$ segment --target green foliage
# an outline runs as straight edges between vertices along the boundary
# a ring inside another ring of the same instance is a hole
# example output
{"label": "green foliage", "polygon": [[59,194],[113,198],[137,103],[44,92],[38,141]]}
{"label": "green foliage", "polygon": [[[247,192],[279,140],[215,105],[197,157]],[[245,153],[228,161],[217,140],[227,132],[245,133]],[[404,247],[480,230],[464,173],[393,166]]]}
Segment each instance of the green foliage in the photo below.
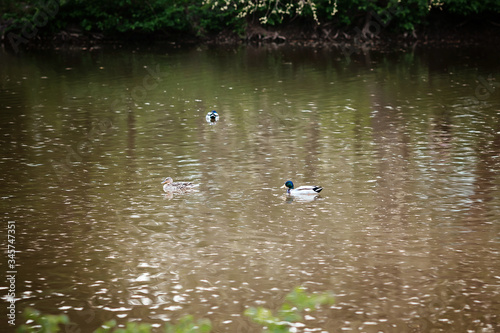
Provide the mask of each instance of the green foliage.
{"label": "green foliage", "polygon": [[[70,324],[69,318],[65,315],[46,315],[42,314],[37,310],[28,307],[22,314],[27,323],[20,326],[16,329],[16,333],[55,333],[59,332],[62,325]],[[209,333],[211,330],[211,322],[207,319],[202,319],[195,321],[194,317],[190,315],[186,315],[180,319],[177,324],[167,324],[164,328],[164,333]],[[94,333],[150,333],[152,329],[152,325],[145,323],[139,323],[133,322],[127,323],[126,328],[116,328],[117,324],[115,320],[110,320],[94,331]]]}
{"label": "green foliage", "polygon": [[131,322],[127,324],[125,328],[115,328],[116,324],[116,320],[112,320],[105,323],[99,328],[94,331],[94,333],[150,333],[152,327],[150,324],[140,323]]}
{"label": "green foliage", "polygon": [[429,11],[429,5],[427,0],[407,0],[404,4],[399,2],[396,0],[392,0],[386,8],[377,9],[377,13],[386,17],[386,25],[390,24],[397,29],[395,30],[409,31],[414,30],[416,26],[422,24]]}
{"label": "green foliage", "polygon": [[322,305],[330,305],[334,303],[334,298],[331,293],[313,294],[306,293],[305,289],[301,287],[297,287],[286,296],[284,303],[276,315],[273,315],[272,311],[263,307],[251,307],[245,310],[244,314],[249,317],[255,322],[266,327],[268,332],[281,333],[290,332],[290,328],[303,319],[304,312],[313,310]]}
{"label": "green foliage", "polygon": [[207,319],[202,319],[195,321],[193,316],[189,315],[185,315],[187,316],[182,317],[176,325],[168,324],[165,327],[165,333],[207,333],[211,331],[211,322]]}
{"label": "green foliage", "polygon": [[[303,287],[297,287],[286,296],[284,303],[277,313],[277,315],[273,315],[272,311],[266,308],[260,307],[251,307],[245,310],[244,314],[249,317],[255,322],[266,327],[266,331],[276,333],[283,333],[290,332],[290,328],[303,319],[304,312],[310,312],[322,305],[329,305],[334,303],[334,298],[332,294],[328,292],[320,294],[308,294]],[[28,308],[24,311],[23,315],[27,323],[17,328],[16,333],[56,333],[60,331],[61,326],[70,324],[69,318],[65,315],[45,315],[34,309]],[[179,319],[176,324],[166,324],[164,328],[164,333],[209,333],[212,328],[210,320],[206,319],[195,320],[192,315],[187,315]],[[99,328],[94,331],[94,333],[150,333],[153,327],[149,324],[132,322],[128,323],[125,328],[116,328],[117,323],[114,319],[105,323]]]}
{"label": "green foliage", "polygon": [[37,310],[31,308],[27,308],[23,313],[23,315],[27,322],[30,322],[30,324],[24,324],[18,327],[16,331],[18,333],[56,333],[60,331],[60,325],[69,324],[69,318],[65,315],[50,315],[42,314]]}
{"label": "green foliage", "polygon": [[452,13],[457,14],[464,16],[486,12],[493,12],[500,13],[500,2],[497,0],[485,0],[481,1],[477,0],[473,1],[469,0],[449,0],[445,1],[433,0],[432,3],[439,7]]}
{"label": "green foliage", "polygon": [[[36,11],[36,6],[39,1],[32,0],[20,2],[15,0],[7,0],[3,2],[0,0],[0,36],[1,38],[2,28],[7,31],[12,30],[21,30],[24,23],[30,19],[35,15]],[[7,23],[7,27],[2,27],[5,21]]]}
{"label": "green foliage", "polygon": [[[166,34],[177,33],[205,36],[227,30],[242,34],[248,22],[253,21],[270,26],[296,23],[318,25],[328,23],[339,29],[347,29],[362,28],[373,22],[379,24],[378,28],[387,28],[397,32],[413,30],[426,24],[431,12],[442,12],[463,17],[487,13],[500,14],[500,1],[496,0],[334,0],[282,0],[278,1],[270,0],[149,0],[144,2],[139,0],[48,0],[44,2],[37,0],[5,0],[0,2],[0,29],[4,29],[4,35],[11,30],[19,33],[27,22],[32,22],[34,15],[47,3],[57,1],[57,13],[50,16],[48,24],[43,27],[43,32],[58,32],[62,30],[75,29],[91,32],[102,32],[108,35],[116,34],[139,33],[145,34],[158,33]],[[383,23],[377,20],[376,15],[382,17]]]}
{"label": "green foliage", "polygon": [[413,30],[418,26],[424,24],[432,9],[437,9],[464,16],[488,12],[500,14],[500,1],[492,0],[401,0],[374,1],[370,0],[315,0],[295,1],[291,0],[273,1],[260,1],[244,0],[235,2],[231,0],[206,0],[214,9],[223,12],[233,7],[239,18],[244,19],[257,17],[261,24],[268,25],[276,25],[293,21],[297,16],[318,24],[332,22],[340,28],[351,28],[355,26],[360,27],[366,24],[368,19],[373,19],[373,14],[384,14],[385,20],[384,26],[390,24],[395,31],[404,31]]}
{"label": "green foliage", "polygon": [[152,32],[166,30],[185,31],[189,31],[190,27],[190,21],[196,13],[192,13],[199,1],[193,0],[184,0],[180,1],[170,0],[153,0],[144,2],[129,0],[113,0],[109,1],[89,0],[68,0],[66,4],[60,8],[60,12],[56,19],[60,29],[69,22],[78,22],[81,28],[87,31],[126,32],[131,31]]}
{"label": "green foliage", "polygon": [[256,323],[266,327],[268,332],[279,333],[285,333],[289,332],[289,328],[291,324],[291,321],[282,320],[278,317],[273,315],[271,310],[261,307],[256,308],[252,307],[245,310],[244,314],[252,319]]}

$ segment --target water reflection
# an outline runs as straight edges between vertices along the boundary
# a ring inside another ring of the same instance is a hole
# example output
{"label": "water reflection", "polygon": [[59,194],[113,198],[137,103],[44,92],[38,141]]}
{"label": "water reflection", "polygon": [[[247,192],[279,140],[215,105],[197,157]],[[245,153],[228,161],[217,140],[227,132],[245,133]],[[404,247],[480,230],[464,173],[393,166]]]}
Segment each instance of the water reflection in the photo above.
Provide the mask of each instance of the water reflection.
{"label": "water reflection", "polygon": [[[477,71],[499,76],[496,56],[482,58],[472,51],[442,52],[437,62],[433,50],[346,57],[331,50],[267,48],[219,49],[128,51],[99,50],[87,53],[40,54],[18,58],[1,53],[1,122],[2,207],[6,218],[19,223],[19,310],[30,305],[49,313],[66,312],[83,332],[90,332],[108,319],[149,322],[158,326],[187,314],[211,319],[218,332],[257,332],[259,328],[241,315],[248,306],[280,307],[284,296],[296,285],[305,285],[309,291],[333,291],[337,296],[335,306],[314,313],[314,320],[305,321],[308,329],[369,332],[492,331],[498,330],[499,225],[499,193],[500,113],[497,94],[479,102],[475,96]],[[321,196],[305,201],[284,196],[280,187],[286,179],[322,184]],[[165,196],[158,181],[167,176],[200,184],[198,191]],[[215,109],[222,115],[217,123],[206,123],[206,112]]]}

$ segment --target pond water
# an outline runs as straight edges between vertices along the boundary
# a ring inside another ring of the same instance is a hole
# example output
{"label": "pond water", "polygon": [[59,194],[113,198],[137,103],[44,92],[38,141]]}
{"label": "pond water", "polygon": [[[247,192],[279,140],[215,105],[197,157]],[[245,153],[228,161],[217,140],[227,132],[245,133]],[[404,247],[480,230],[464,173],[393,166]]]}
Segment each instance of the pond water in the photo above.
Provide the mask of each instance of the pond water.
{"label": "pond water", "polygon": [[[65,328],[65,332],[91,332],[107,320],[114,319],[121,325],[134,320],[160,327],[187,314],[211,320],[214,332],[261,332],[261,328],[242,314],[249,306],[263,306],[276,311],[292,288],[303,285],[310,293],[330,291],[335,295],[335,304],[307,314],[302,331],[346,332],[500,332],[500,51],[492,48],[426,48],[350,54],[335,49],[269,45],[265,47],[121,48],[40,51],[18,55],[0,51],[1,206],[4,223],[0,236],[7,241],[7,224],[15,224],[17,324],[22,322],[21,312],[29,306],[50,314],[66,313],[74,324]],[[314,201],[286,197],[280,187],[288,179],[298,185],[321,185],[324,189]],[[160,183],[166,177],[200,184],[193,192],[165,194]],[[221,119],[215,124],[205,122],[207,111],[218,110]],[[5,314],[0,320],[1,331],[13,331]],[[9,271],[5,244],[3,272]],[[9,288],[1,287],[4,301]]]}

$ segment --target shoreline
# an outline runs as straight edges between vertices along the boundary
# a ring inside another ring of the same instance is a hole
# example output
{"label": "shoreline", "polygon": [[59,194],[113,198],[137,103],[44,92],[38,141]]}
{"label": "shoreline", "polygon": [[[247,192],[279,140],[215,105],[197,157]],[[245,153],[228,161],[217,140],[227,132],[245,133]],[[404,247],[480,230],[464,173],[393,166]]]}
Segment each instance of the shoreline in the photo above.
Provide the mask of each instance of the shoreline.
{"label": "shoreline", "polygon": [[214,46],[267,45],[287,45],[320,48],[330,47],[339,48],[385,50],[385,49],[410,47],[415,44],[433,47],[457,47],[486,46],[494,48],[500,48],[500,25],[495,25],[488,21],[480,27],[462,27],[406,33],[390,33],[376,27],[364,31],[358,28],[348,31],[329,29],[327,24],[311,28],[306,27],[288,26],[265,28],[259,25],[249,25],[245,32],[245,36],[239,36],[231,31],[223,31],[210,36],[198,37],[192,34],[178,33],[161,34],[157,33],[135,33],[108,35],[98,32],[84,32],[77,30],[63,30],[51,35],[41,33],[25,37],[18,34],[10,34],[3,35],[0,44],[3,50],[11,50],[15,52],[48,49],[58,49],[65,48],[86,50],[98,48],[108,45],[152,45],[164,43],[174,47],[199,46],[203,45]]}

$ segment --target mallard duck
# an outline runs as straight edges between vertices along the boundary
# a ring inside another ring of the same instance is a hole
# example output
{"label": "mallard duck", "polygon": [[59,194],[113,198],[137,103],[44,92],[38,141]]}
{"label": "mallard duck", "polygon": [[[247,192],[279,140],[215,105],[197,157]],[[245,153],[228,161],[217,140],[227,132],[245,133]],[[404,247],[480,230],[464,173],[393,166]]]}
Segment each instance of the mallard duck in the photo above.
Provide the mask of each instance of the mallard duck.
{"label": "mallard duck", "polygon": [[168,193],[168,192],[183,191],[191,189],[195,187],[196,187],[196,185],[190,182],[173,182],[173,179],[170,177],[168,177],[163,180],[161,184],[163,185],[163,190]]}
{"label": "mallard duck", "polygon": [[321,192],[323,188],[319,186],[310,186],[312,185],[301,186],[297,188],[294,188],[294,185],[292,181],[286,181],[282,187],[280,188],[287,188],[287,194],[292,196],[307,195],[316,195],[320,193],[318,192]]}
{"label": "mallard duck", "polygon": [[214,110],[212,111],[207,113],[206,117],[206,121],[209,122],[217,122],[219,119],[219,114]]}

